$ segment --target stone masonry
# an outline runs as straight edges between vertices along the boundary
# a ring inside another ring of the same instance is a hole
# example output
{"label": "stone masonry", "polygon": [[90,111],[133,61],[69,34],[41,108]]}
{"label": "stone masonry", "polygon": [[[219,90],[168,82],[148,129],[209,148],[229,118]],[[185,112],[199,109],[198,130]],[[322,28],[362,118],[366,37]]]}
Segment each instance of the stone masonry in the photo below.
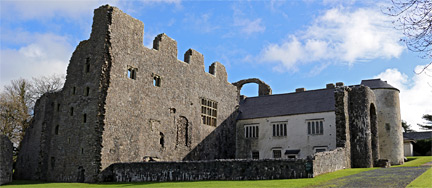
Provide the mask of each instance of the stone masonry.
{"label": "stone masonry", "polygon": [[6,184],[12,182],[13,164],[13,145],[11,141],[9,140],[7,136],[0,134],[0,185]]}
{"label": "stone masonry", "polygon": [[41,97],[36,104],[34,120],[22,143],[22,151],[18,158],[15,178],[22,179],[79,182],[95,182],[100,171],[113,163],[124,162],[140,162],[147,158],[165,161],[190,160],[204,160],[226,158],[234,158],[235,142],[235,128],[231,124],[236,120],[236,109],[239,100],[237,88],[228,82],[225,67],[217,61],[210,66],[209,72],[205,72],[203,55],[190,48],[184,55],[184,62],[177,59],[177,42],[163,33],[154,38],[153,49],[144,48],[143,41],[144,24],[116,8],[106,5],[95,10],[93,24],[90,39],[80,42],[71,58],[64,87],[60,92],[47,94]]}

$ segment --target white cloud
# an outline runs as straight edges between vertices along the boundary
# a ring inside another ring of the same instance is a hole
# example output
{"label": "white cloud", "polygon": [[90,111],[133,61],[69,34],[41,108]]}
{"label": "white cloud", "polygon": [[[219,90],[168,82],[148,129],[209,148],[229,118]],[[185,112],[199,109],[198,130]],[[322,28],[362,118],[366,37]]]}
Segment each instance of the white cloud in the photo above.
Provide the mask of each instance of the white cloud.
{"label": "white cloud", "polygon": [[254,20],[245,19],[239,18],[235,18],[234,21],[234,26],[239,27],[241,33],[248,35],[250,35],[254,33],[261,33],[265,31],[265,27],[262,23],[262,19],[258,18]]}
{"label": "white cloud", "polygon": [[[403,120],[407,121],[409,125],[410,123],[415,129],[419,130],[417,124],[425,122],[421,117],[425,114],[432,114],[432,77],[429,76],[432,70],[428,69],[426,73],[418,74],[414,74],[411,78],[405,74],[400,72],[396,69],[388,69],[384,72],[383,72],[376,76],[376,78],[380,78],[387,81],[391,85],[398,88],[400,91],[401,115]],[[416,72],[420,71],[423,66],[416,66]]]}
{"label": "white cloud", "polygon": [[1,73],[0,76],[0,86],[3,90],[3,86],[9,84],[11,80],[22,78],[30,79],[30,78],[44,75],[59,74],[66,74],[66,68],[72,53],[73,48],[67,41],[67,37],[60,36],[53,34],[48,33],[44,34],[35,34],[31,37],[32,39],[28,44],[18,49],[1,49],[0,54],[1,67],[0,68]]}
{"label": "white cloud", "polygon": [[16,1],[8,1],[2,2],[2,14],[1,12],[2,17],[10,17],[14,19],[27,20],[41,20],[53,18],[58,17],[62,17],[75,19],[80,18],[84,15],[91,15],[94,9],[100,6],[105,4],[116,5],[118,0],[55,0],[57,1],[49,0],[18,0]]}
{"label": "white cloud", "polygon": [[[292,39],[282,41],[281,44],[270,44],[263,49],[261,53],[261,62],[267,62],[278,63],[277,68],[280,71],[293,71],[297,70],[297,66],[303,63],[308,63],[320,61],[331,61],[351,65],[356,62],[379,58],[384,58],[386,59],[399,57],[404,49],[404,47],[399,41],[401,34],[392,27],[390,17],[382,14],[379,9],[361,8],[353,11],[345,8],[334,8],[326,11],[323,15],[314,20],[313,24],[300,34],[289,37]],[[293,48],[302,53],[297,54],[293,54]]]}

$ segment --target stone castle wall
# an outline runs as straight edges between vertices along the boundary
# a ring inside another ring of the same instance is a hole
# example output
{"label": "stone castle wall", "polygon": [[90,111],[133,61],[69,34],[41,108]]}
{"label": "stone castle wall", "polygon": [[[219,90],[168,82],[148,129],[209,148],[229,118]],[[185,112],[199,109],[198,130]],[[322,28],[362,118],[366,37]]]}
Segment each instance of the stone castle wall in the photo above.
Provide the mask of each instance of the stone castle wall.
{"label": "stone castle wall", "polygon": [[12,182],[13,166],[13,145],[6,135],[0,134],[0,185],[6,184]]}
{"label": "stone castle wall", "polygon": [[[235,143],[235,129],[231,125],[235,121],[238,98],[236,87],[227,82],[227,76],[224,66],[217,62],[210,66],[209,73],[205,72],[203,55],[191,49],[186,52],[184,61],[177,60],[177,43],[163,33],[154,40],[154,49],[149,49],[143,46],[143,23],[133,18],[116,8],[107,5],[96,9],[90,39],[80,42],[71,57],[64,87],[60,92],[47,94],[41,97],[36,104],[34,119],[23,141],[17,164],[16,178],[21,179],[78,182],[92,182],[97,180],[97,176],[101,170],[116,162],[139,162],[149,156],[163,161],[180,160],[196,160],[226,158],[234,158]],[[202,100],[217,102],[217,115],[217,122],[213,126],[201,124]],[[155,79],[159,78],[159,85],[155,86]]]}
{"label": "stone castle wall", "polygon": [[313,157],[313,177],[317,176],[321,174],[328,173],[348,168],[350,167],[350,162],[346,157],[347,149],[345,148],[341,148],[341,147],[331,151],[320,152],[316,153]]}

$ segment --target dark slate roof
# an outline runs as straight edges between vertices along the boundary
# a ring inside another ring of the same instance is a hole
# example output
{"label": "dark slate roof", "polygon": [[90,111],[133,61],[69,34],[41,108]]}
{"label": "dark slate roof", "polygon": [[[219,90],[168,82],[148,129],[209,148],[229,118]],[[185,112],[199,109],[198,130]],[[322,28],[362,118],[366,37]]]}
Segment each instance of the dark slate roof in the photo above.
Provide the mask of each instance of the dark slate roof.
{"label": "dark slate roof", "polygon": [[319,90],[315,90],[291,93],[283,94],[270,95],[246,98],[240,105],[240,112],[239,119],[248,119],[279,116],[289,115],[311,113],[324,112],[335,111],[335,106],[334,93],[335,89],[321,89]]}
{"label": "dark slate roof", "polygon": [[425,132],[415,132],[403,133],[403,137],[406,139],[419,140],[427,139],[431,139],[432,137],[432,131],[429,131]]}
{"label": "dark slate roof", "polygon": [[371,88],[372,89],[394,89],[399,91],[400,90],[392,86],[385,81],[383,81],[380,79],[371,79],[369,80],[362,80],[361,85],[367,86]]}

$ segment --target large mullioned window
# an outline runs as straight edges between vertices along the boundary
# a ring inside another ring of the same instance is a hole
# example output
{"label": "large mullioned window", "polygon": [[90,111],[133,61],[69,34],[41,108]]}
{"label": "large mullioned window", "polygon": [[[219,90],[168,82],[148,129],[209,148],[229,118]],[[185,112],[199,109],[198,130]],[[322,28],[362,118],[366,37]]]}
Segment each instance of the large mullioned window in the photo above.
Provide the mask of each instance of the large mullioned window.
{"label": "large mullioned window", "polygon": [[202,98],[201,99],[201,111],[202,123],[206,125],[215,126],[217,126],[217,102],[208,99]]}
{"label": "large mullioned window", "polygon": [[246,125],[245,128],[245,138],[258,138],[259,136],[259,130],[258,125]]}
{"label": "large mullioned window", "polygon": [[287,136],[287,122],[275,122],[273,123],[272,124],[273,132],[273,136],[276,137]]}
{"label": "large mullioned window", "polygon": [[322,135],[323,133],[323,124],[324,120],[322,119],[318,119],[320,120],[307,120],[308,135]]}

